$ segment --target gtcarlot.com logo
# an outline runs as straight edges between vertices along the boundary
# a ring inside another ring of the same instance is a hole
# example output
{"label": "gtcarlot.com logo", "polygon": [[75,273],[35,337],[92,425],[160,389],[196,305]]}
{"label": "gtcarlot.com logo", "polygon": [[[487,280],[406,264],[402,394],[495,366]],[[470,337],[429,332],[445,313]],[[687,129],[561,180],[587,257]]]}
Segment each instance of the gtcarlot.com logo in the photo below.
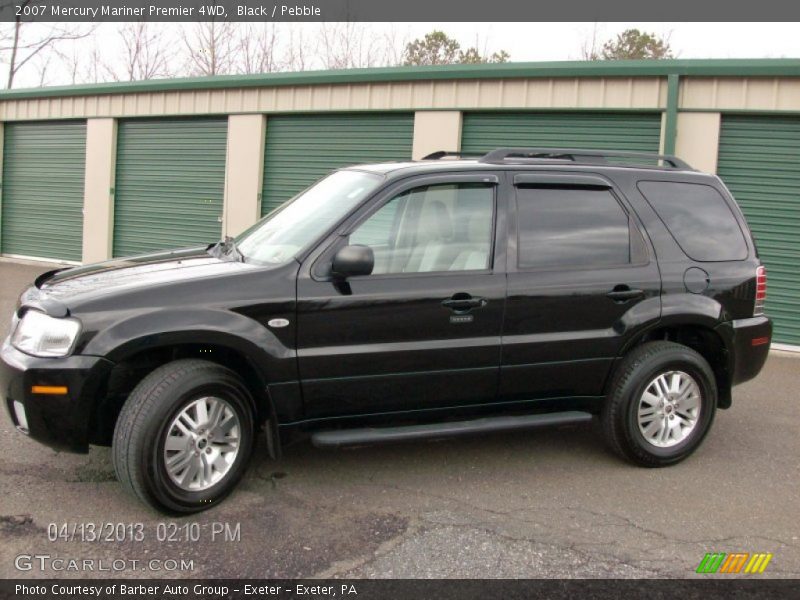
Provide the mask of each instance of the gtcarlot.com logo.
{"label": "gtcarlot.com logo", "polygon": [[151,559],[147,560],[115,558],[105,558],[95,559],[91,558],[53,557],[48,554],[21,554],[15,557],[14,566],[19,571],[89,572],[154,571],[194,571],[194,559]]}
{"label": "gtcarlot.com logo", "polygon": [[738,574],[740,573],[751,574],[763,573],[774,555],[770,553],[728,553],[720,552],[718,553],[706,553],[699,565],[696,571],[697,573],[708,574],[722,573],[723,574]]}

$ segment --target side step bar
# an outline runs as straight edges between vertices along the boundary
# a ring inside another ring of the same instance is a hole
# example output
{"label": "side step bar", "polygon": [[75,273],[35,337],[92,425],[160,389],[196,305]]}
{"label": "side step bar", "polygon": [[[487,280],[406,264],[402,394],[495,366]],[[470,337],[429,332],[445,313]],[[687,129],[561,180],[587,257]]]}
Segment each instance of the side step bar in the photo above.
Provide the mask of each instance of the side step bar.
{"label": "side step bar", "polygon": [[311,435],[312,444],[317,447],[338,447],[350,445],[400,441],[436,437],[444,437],[560,425],[588,422],[592,419],[591,413],[579,411],[567,411],[563,412],[529,415],[490,417],[472,420],[381,428],[365,428],[319,431]]}

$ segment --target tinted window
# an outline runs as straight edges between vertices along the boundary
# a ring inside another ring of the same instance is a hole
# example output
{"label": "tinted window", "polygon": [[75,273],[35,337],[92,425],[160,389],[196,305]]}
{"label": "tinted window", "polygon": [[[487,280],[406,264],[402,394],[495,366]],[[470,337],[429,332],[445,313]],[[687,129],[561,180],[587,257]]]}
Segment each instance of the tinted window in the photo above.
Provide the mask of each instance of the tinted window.
{"label": "tinted window", "polygon": [[349,243],[371,246],[375,256],[374,274],[411,273],[426,272],[480,270],[489,268],[491,259],[494,200],[494,186],[483,184],[462,184],[458,185],[438,185],[419,187],[399,194],[373,214],[350,235]]}
{"label": "tinted window", "polygon": [[668,182],[639,182],[639,189],[657,213],[685,254],[694,260],[705,261],[741,260],[747,257],[747,245],[741,229],[728,204],[717,190],[708,185]]}
{"label": "tinted window", "polygon": [[557,188],[530,188],[520,187],[517,192],[519,224],[519,267],[524,268],[563,267],[590,267],[620,265],[630,262],[630,240],[628,216],[609,190]]}

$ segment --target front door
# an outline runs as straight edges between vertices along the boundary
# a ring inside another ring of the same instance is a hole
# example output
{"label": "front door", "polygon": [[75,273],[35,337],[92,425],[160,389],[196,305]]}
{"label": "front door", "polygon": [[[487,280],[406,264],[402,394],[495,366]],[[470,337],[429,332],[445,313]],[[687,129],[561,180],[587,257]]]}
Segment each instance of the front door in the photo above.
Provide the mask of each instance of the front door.
{"label": "front door", "polygon": [[545,398],[597,397],[602,394],[605,381],[624,344],[660,315],[660,275],[654,254],[634,214],[609,182],[599,176],[575,175],[520,174],[514,177],[516,199],[510,238],[507,311],[504,327],[500,398],[504,400],[523,400]]}
{"label": "front door", "polygon": [[[440,408],[493,401],[496,397],[501,350],[500,340],[505,297],[504,248],[495,253],[497,232],[506,225],[500,222],[505,210],[498,210],[498,176],[482,174],[426,177],[390,187],[305,265],[298,279],[298,359],[307,418]],[[334,252],[346,244],[368,245],[373,249],[376,264],[372,274],[338,281],[327,275]]]}

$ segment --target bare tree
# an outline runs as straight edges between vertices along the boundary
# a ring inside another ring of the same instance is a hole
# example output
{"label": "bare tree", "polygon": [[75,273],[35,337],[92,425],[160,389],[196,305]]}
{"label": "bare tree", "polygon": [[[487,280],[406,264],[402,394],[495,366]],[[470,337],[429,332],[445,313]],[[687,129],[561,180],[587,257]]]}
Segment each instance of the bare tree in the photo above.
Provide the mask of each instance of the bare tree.
{"label": "bare tree", "polygon": [[599,32],[598,31],[598,24],[596,21],[593,26],[590,34],[586,36],[580,50],[580,56],[582,60],[589,60],[591,61],[600,59],[600,43],[598,39]]}
{"label": "bare tree", "polygon": [[43,54],[42,58],[37,66],[38,72],[38,87],[44,87],[48,82],[48,74],[54,54],[52,53]]}
{"label": "bare tree", "polygon": [[[15,78],[20,70],[43,52],[53,48],[63,41],[85,38],[94,30],[94,26],[86,26],[63,24],[33,24],[28,21],[23,21],[20,16],[16,16],[14,21],[10,28],[0,32],[0,52],[8,66],[6,81],[6,88],[12,88]],[[22,9],[39,2],[39,0],[23,0],[18,4]]]}
{"label": "bare tree", "polygon": [[408,37],[408,30],[404,33],[400,33],[395,29],[394,24],[383,33],[383,43],[384,53],[382,63],[388,66],[397,66],[402,64],[404,52],[409,40]]}
{"label": "bare tree", "polygon": [[54,48],[52,52],[59,60],[56,66],[61,76],[60,80],[73,85],[84,83],[98,83],[110,80],[119,80],[117,69],[109,61],[109,53],[112,57],[118,53],[109,51],[108,47],[100,48],[97,39],[93,37],[88,42],[75,41],[61,48]]}
{"label": "bare tree", "polygon": [[237,71],[246,74],[267,73],[279,70],[279,65],[277,57],[277,47],[278,37],[275,23],[246,23],[238,30],[238,39],[236,45],[236,57],[235,62]]}
{"label": "bare tree", "polygon": [[303,71],[307,69],[310,62],[309,55],[315,54],[315,49],[308,44],[307,39],[302,28],[297,28],[293,27],[289,29],[289,38],[285,55],[284,66],[291,71]]}
{"label": "bare tree", "polygon": [[320,58],[325,69],[339,69],[369,67],[381,64],[386,54],[384,50],[385,39],[370,33],[368,27],[361,23],[351,22],[341,23],[323,23],[320,28]]}
{"label": "bare tree", "polygon": [[79,51],[75,44],[72,44],[68,51],[54,50],[55,54],[59,57],[62,65],[61,71],[66,74],[69,83],[74,85],[81,82],[80,73],[83,61],[84,53]]}
{"label": "bare tree", "polygon": [[123,76],[114,79],[125,79],[129,81],[146,80],[161,77],[167,77],[171,75],[170,66],[172,55],[168,48],[162,27],[154,27],[150,24],[145,22],[131,22],[123,25],[119,31],[121,42]]}
{"label": "bare tree", "polygon": [[183,41],[188,54],[188,69],[192,74],[209,76],[229,73],[233,70],[235,54],[234,29],[230,22],[212,21],[195,23],[182,30]]}
{"label": "bare tree", "polygon": [[[95,39],[91,49],[88,54],[85,64],[79,76],[83,83],[98,83],[112,78],[112,71],[109,67],[103,53]],[[81,65],[82,53],[78,49],[75,61],[79,67]]]}

